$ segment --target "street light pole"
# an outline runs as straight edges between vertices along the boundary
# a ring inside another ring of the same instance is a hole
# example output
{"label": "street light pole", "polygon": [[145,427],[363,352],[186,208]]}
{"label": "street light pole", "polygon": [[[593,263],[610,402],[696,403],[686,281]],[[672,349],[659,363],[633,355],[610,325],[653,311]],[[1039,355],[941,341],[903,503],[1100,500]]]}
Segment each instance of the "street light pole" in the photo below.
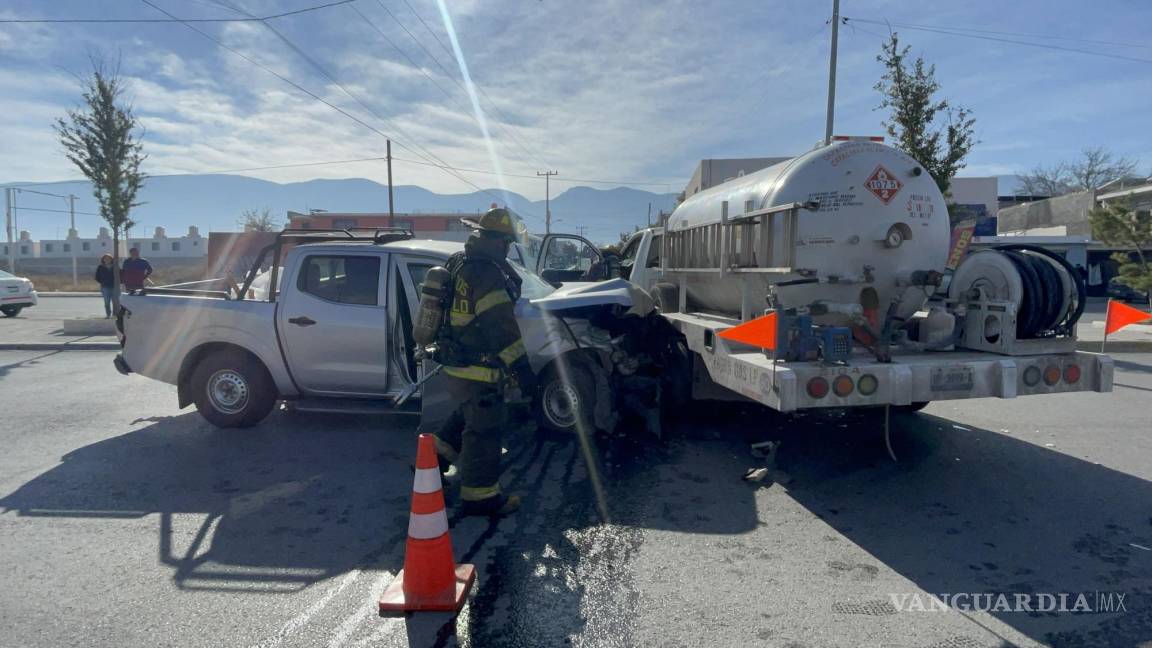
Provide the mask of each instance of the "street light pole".
{"label": "street light pole", "polygon": [[389,228],[395,227],[393,195],[392,161],[391,150],[391,144],[390,139],[386,140],[387,162],[388,199],[389,209]]}
{"label": "street light pole", "polygon": [[839,0],[833,0],[833,7],[831,41],[826,123],[825,145],[831,144],[833,133],[834,111],[836,77],[838,34],[838,27],[840,20]]}
{"label": "street light pole", "polygon": [[537,172],[537,176],[541,176],[545,177],[546,183],[546,235],[552,233],[550,232],[551,224],[550,201],[550,176],[558,175],[558,171],[547,171],[543,172]]}
{"label": "street light pole", "polygon": [[72,267],[73,285],[74,289],[78,287],[78,278],[77,259],[75,246],[75,242],[72,238],[72,233],[76,232],[74,203],[77,196],[70,194],[67,198],[69,202],[70,223],[69,236],[68,236],[72,259]]}
{"label": "street light pole", "polygon": [[16,273],[13,234],[12,194],[12,188],[5,188],[5,206],[6,226],[8,249],[8,262],[9,272],[13,274]]}

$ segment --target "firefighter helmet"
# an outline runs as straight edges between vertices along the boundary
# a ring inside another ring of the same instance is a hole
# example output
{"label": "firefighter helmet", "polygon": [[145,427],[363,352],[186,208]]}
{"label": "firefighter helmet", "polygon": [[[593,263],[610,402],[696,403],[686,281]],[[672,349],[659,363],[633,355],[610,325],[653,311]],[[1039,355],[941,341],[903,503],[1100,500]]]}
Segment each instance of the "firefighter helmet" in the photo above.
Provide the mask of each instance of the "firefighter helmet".
{"label": "firefighter helmet", "polygon": [[519,226],[519,218],[510,210],[506,208],[494,207],[484,214],[477,221],[463,219],[464,224],[479,230],[490,232],[515,240],[521,235],[521,226]]}

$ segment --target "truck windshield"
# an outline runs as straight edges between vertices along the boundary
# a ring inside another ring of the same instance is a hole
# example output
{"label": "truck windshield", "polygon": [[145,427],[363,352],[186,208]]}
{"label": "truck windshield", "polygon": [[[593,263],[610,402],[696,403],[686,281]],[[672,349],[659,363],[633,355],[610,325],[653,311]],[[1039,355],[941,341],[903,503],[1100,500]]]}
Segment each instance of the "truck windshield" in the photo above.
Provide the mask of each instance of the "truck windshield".
{"label": "truck windshield", "polygon": [[536,274],[518,263],[508,260],[511,266],[523,280],[522,289],[522,297],[530,300],[545,297],[553,292],[555,288]]}

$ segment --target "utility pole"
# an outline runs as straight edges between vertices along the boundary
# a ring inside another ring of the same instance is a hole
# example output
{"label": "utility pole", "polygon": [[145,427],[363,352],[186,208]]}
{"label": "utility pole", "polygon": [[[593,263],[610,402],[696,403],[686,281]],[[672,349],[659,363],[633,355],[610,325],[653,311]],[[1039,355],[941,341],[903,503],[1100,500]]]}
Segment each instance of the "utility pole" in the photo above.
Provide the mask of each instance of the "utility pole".
{"label": "utility pole", "polygon": [[392,161],[391,150],[391,144],[390,139],[387,139],[387,169],[388,193],[389,215],[389,227],[395,227],[395,220],[393,196]]}
{"label": "utility pole", "polygon": [[577,227],[579,236],[584,237],[587,229],[587,226],[582,225]]}
{"label": "utility pole", "polygon": [[550,232],[551,224],[550,201],[550,176],[558,175],[558,171],[548,171],[544,172],[537,172],[537,176],[541,176],[545,177],[546,183],[546,235],[552,233]]}
{"label": "utility pole", "polygon": [[652,206],[651,202],[649,202],[647,211],[646,222],[647,227],[651,228],[651,206]]}
{"label": "utility pole", "polygon": [[15,260],[13,234],[12,207],[12,188],[5,188],[5,206],[6,226],[8,249],[8,268],[11,275],[16,273]]}
{"label": "utility pole", "polygon": [[72,238],[72,233],[76,232],[74,204],[76,196],[70,194],[67,198],[69,202],[70,223],[69,236],[69,246],[71,250],[72,262],[72,268],[73,284],[74,288],[78,286],[77,251],[76,252],[75,242]]}
{"label": "utility pole", "polygon": [[840,21],[839,0],[833,0],[833,7],[829,75],[825,145],[830,144],[832,140],[833,132],[836,74],[837,61],[838,27]]}

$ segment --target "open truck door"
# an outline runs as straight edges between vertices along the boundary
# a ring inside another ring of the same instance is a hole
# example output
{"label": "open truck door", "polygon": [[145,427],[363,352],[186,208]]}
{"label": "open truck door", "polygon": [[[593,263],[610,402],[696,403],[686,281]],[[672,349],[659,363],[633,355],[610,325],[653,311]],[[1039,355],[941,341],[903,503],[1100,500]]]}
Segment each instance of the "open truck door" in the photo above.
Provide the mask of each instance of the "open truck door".
{"label": "open truck door", "polygon": [[555,287],[568,282],[600,281],[610,277],[604,256],[597,247],[585,238],[569,234],[549,234],[543,238],[537,258],[536,273]]}

